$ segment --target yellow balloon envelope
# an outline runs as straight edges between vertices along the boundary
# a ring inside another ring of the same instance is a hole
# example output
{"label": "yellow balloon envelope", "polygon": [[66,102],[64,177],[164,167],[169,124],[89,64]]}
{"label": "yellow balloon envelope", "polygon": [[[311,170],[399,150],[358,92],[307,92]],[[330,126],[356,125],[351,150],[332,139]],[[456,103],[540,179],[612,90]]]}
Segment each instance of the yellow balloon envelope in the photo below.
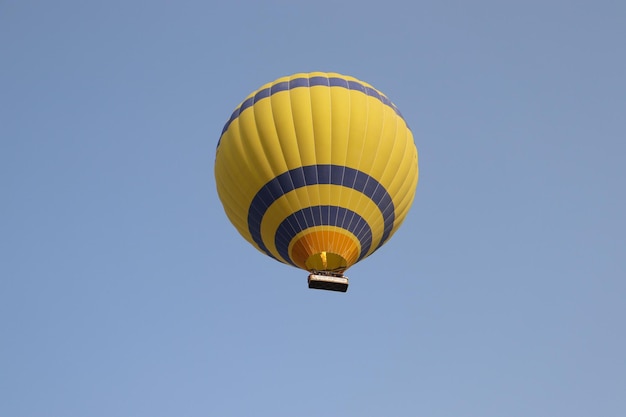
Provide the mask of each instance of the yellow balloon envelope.
{"label": "yellow balloon envelope", "polygon": [[260,251],[279,261],[308,271],[342,273],[352,265],[370,255],[384,244],[402,223],[413,201],[418,179],[418,157],[412,134],[400,112],[388,98],[370,85],[355,78],[334,73],[297,73],[267,84],[251,94],[238,106],[224,127],[216,150],[215,175],[218,193],[228,217],[241,235]]}

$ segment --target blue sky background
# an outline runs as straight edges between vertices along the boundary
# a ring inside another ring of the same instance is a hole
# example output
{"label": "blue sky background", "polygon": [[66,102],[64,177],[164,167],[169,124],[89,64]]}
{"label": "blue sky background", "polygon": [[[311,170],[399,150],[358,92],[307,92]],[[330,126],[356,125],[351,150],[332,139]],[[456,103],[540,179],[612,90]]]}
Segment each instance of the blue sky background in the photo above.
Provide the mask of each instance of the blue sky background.
{"label": "blue sky background", "polygon": [[[619,1],[291,1],[4,1],[0,6],[0,413],[6,417],[46,416],[332,416],[623,417],[626,413],[626,53],[626,3]],[[214,150],[222,128],[236,105],[251,91],[279,76],[317,70],[343,72],[373,84],[395,101],[412,128],[420,156],[420,181],[414,206],[400,231],[378,252],[350,270],[351,288],[344,294],[307,290],[306,273],[264,257],[239,236],[222,211],[213,180]]]}

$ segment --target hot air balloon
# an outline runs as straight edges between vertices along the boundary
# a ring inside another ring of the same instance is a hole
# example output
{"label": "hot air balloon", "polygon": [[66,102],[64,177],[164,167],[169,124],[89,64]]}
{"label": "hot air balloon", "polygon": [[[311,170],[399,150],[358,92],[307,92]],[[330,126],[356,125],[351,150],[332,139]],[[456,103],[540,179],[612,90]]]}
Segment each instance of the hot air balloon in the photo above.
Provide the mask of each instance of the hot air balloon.
{"label": "hot air balloon", "polygon": [[418,155],[411,131],[397,107],[383,94],[370,85],[355,78],[335,73],[312,72],[296,74],[278,79],[263,86],[249,95],[234,111],[224,126],[216,150],[215,177],[218,194],[228,218],[243,237],[262,253],[281,262],[309,271],[308,282],[310,288],[347,291],[348,278],[343,275],[348,268],[372,254],[392,236],[404,220],[413,201],[418,179]]}

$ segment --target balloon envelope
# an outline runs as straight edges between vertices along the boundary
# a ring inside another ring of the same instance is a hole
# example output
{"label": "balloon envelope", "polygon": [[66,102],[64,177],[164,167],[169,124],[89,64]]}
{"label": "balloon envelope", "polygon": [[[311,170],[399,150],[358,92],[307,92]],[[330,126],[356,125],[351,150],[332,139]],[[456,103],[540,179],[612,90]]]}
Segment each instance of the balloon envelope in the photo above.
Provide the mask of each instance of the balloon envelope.
{"label": "balloon envelope", "polygon": [[228,217],[241,235],[260,251],[277,260],[310,271],[327,271],[341,273],[357,262],[372,254],[390,238],[403,221],[413,201],[418,179],[418,157],[412,134],[400,112],[387,97],[367,83],[345,75],[317,72],[295,74],[267,84],[251,94],[238,106],[224,127],[216,151],[215,176],[218,193]]}

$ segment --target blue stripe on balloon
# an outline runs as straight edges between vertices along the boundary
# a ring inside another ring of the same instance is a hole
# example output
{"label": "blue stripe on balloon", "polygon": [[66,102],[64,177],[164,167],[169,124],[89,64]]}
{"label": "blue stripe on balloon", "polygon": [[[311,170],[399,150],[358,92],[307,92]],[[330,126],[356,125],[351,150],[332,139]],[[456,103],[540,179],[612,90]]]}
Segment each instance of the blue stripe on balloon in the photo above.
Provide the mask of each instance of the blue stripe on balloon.
{"label": "blue stripe on balloon", "polygon": [[350,221],[341,228],[349,231],[355,235],[361,243],[361,250],[359,260],[363,258],[370,249],[372,238],[371,228],[361,216],[350,210],[342,207],[332,206],[316,206],[303,209],[293,213],[284,220],[279,226],[276,233],[275,242],[279,254],[292,265],[296,266],[290,257],[288,252],[289,242],[301,231],[293,226],[299,224],[330,225],[334,225],[335,219],[341,217],[346,219],[349,215]]}
{"label": "blue stripe on balloon", "polygon": [[243,111],[252,106],[259,101],[279,92],[290,90],[295,88],[320,86],[339,87],[359,91],[367,95],[377,99],[394,110],[397,115],[404,120],[404,119],[398,108],[386,97],[373,88],[365,85],[357,81],[336,77],[313,76],[309,78],[304,77],[279,82],[259,91],[253,96],[245,100],[232,114],[223,129],[218,144],[218,148],[221,141],[221,138],[228,129],[231,123],[238,118]]}
{"label": "blue stripe on balloon", "polygon": [[[261,225],[264,215],[273,203],[287,193],[301,187],[324,184],[343,186],[361,192],[373,201],[379,209],[384,219],[384,226],[382,238],[377,248],[381,246],[388,238],[393,228],[395,217],[395,208],[391,197],[382,184],[364,172],[348,167],[336,165],[312,165],[296,168],[279,175],[267,183],[257,192],[250,205],[248,212],[248,229],[255,243],[269,256],[274,257],[263,241],[261,233]],[[347,216],[344,211],[341,216],[337,216],[331,225],[345,229],[352,221],[352,216]],[[319,225],[314,223],[296,223],[291,225],[296,234],[309,227]],[[305,220],[309,218],[305,216]]]}

